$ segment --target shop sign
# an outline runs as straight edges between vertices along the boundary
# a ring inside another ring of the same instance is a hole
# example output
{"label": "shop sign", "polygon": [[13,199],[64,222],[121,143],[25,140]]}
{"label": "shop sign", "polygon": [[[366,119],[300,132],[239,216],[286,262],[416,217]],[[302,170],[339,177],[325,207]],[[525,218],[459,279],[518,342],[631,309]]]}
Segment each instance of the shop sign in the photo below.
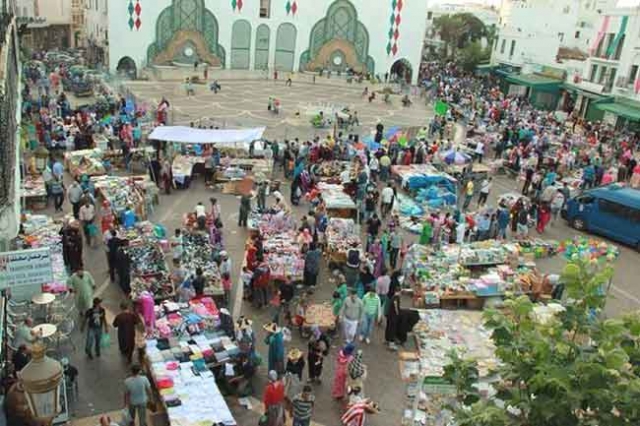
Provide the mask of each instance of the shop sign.
{"label": "shop sign", "polygon": [[50,248],[33,249],[0,253],[0,289],[5,289],[7,288],[40,285],[53,282],[53,275]]}

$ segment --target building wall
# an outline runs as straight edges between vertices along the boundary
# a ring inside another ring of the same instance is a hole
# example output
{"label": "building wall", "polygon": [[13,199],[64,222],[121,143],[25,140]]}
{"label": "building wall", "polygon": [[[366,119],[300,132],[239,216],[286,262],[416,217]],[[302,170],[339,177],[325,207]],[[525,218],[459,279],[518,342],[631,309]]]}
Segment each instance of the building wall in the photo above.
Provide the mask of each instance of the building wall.
{"label": "building wall", "polygon": [[619,8],[621,9],[612,9],[604,13],[598,25],[600,29],[605,16],[609,18],[608,34],[616,34],[619,29],[624,15],[628,20],[623,43],[619,56],[613,55],[607,58],[606,53],[607,36],[602,47],[595,50],[586,62],[578,77],[582,85],[586,85],[595,91],[610,94],[617,97],[621,97],[640,102],[640,93],[636,93],[634,87],[635,83],[640,77],[640,17],[637,9]]}
{"label": "building wall", "polygon": [[[492,55],[492,63],[503,63],[526,68],[529,64],[542,65],[566,68],[564,61],[558,62],[556,58],[560,47],[579,50],[583,53],[587,52],[598,31],[597,24],[601,11],[607,8],[609,4],[613,4],[616,0],[505,0],[502,6],[499,27],[499,34]],[[514,44],[513,54],[510,46]],[[505,45],[504,51],[502,47],[503,41]],[[569,65],[575,68],[575,63]]]}
{"label": "building wall", "polygon": [[108,37],[108,29],[109,25],[108,16],[108,0],[85,0],[85,12],[84,16],[85,20],[85,30],[87,39],[95,41],[99,45],[106,45],[106,41]]}
{"label": "building wall", "polygon": [[[297,30],[293,42],[281,41],[293,48],[293,70],[299,71],[301,55],[309,48],[312,27],[325,16],[328,9],[334,2],[327,0],[318,0],[314,2],[270,0],[269,18],[260,18],[261,3],[269,2],[254,0],[244,0],[240,11],[237,6],[238,2],[205,0],[205,6],[215,17],[219,26],[218,42],[226,51],[225,64],[228,69],[232,61],[240,61],[239,57],[232,58],[232,28],[238,21],[246,20],[251,29],[250,42],[238,41],[240,47],[249,49],[249,69],[256,69],[256,30],[262,23],[269,27],[268,68],[273,69],[276,58],[276,43],[279,26],[291,23]],[[398,28],[397,49],[395,54],[386,52],[389,40],[395,40],[395,24],[391,25],[390,20],[393,10],[391,1],[354,0],[350,2],[356,8],[358,21],[362,22],[368,33],[368,53],[375,63],[375,73],[382,74],[389,70],[395,61],[405,58],[413,67],[413,80],[417,79],[425,30],[426,1],[404,1],[401,8]],[[131,57],[139,68],[147,66],[147,49],[156,39],[156,22],[161,12],[173,2],[169,0],[140,1],[141,11],[140,16],[141,24],[138,29],[129,27],[129,2],[123,0],[109,3],[109,47],[110,69],[115,71],[119,61],[126,56]],[[295,14],[284,9],[286,4],[296,4],[297,9]],[[189,3],[201,0],[182,0]],[[262,52],[258,56],[266,52],[264,43]],[[238,24],[246,27],[246,23]],[[340,48],[338,40],[336,48]],[[232,4],[236,4],[235,11]]]}

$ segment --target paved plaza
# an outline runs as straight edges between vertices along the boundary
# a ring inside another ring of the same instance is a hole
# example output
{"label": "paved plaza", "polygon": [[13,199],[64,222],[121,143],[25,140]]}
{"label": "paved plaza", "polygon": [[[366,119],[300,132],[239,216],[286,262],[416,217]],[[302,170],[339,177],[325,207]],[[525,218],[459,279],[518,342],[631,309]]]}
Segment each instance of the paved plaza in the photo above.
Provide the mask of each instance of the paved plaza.
{"label": "paved plaza", "polygon": [[[187,99],[180,84],[176,82],[132,82],[127,85],[137,97],[153,105],[164,95],[172,103],[174,124],[185,124],[205,118],[213,120],[212,125],[223,123],[230,128],[245,126],[267,126],[267,138],[301,137],[306,140],[316,134],[307,119],[295,118],[295,112],[310,104],[321,102],[346,105],[358,112],[362,125],[353,132],[367,134],[379,118],[384,125],[417,126],[427,125],[433,108],[415,102],[411,108],[402,108],[399,96],[394,96],[390,108],[378,99],[371,104],[360,96],[364,85],[319,81],[314,84],[294,81],[293,87],[285,87],[284,82],[256,81],[221,81],[223,91],[215,95],[199,85],[195,98]],[[122,408],[122,382],[127,371],[114,346],[100,359],[88,361],[83,352],[84,337],[77,332],[74,339],[78,348],[71,360],[80,370],[80,395],[73,405],[74,417],[89,416]],[[181,225],[182,215],[192,210],[198,201],[206,202],[212,195],[220,200],[224,219],[224,242],[234,264],[234,277],[238,275],[248,231],[237,227],[238,199],[207,188],[199,180],[187,191],[176,191],[168,196],[164,195],[150,220],[165,225],[170,232]],[[369,365],[370,371],[366,384],[366,394],[381,404],[382,414],[370,417],[370,426],[397,425],[404,409],[405,387],[400,378],[397,354],[386,350],[382,343],[384,328],[377,327],[371,345],[364,346],[364,362]],[[616,315],[640,306],[640,292],[636,284],[640,271],[639,255],[630,248],[622,247],[611,292],[614,297],[607,307],[608,315]],[[330,399],[330,390],[334,361],[340,342],[335,342],[330,355],[325,362],[322,384],[315,387],[317,402],[315,420],[326,426],[336,426],[343,404]],[[107,300],[108,316],[112,319],[123,296],[117,286],[109,283],[104,252],[97,248],[86,250],[85,259],[99,287],[98,294]],[[261,326],[269,320],[271,314],[266,310],[259,311],[244,305],[241,312],[253,318],[260,352],[266,355]],[[334,284],[330,279],[331,273],[325,266],[320,272],[318,289],[313,301],[325,301],[330,298]],[[576,234],[562,220],[548,227],[543,238],[564,239]],[[257,424],[258,415],[253,411],[231,404],[239,425],[246,426]],[[517,190],[517,182],[501,177],[496,179],[492,194],[493,202],[502,193]],[[283,111],[279,116],[271,115],[266,108],[268,96],[275,96],[282,100]],[[561,257],[540,261],[542,272],[557,271],[564,265]],[[266,369],[263,365],[256,381],[256,397],[260,397],[265,381]],[[306,342],[295,336],[290,346],[306,350]],[[303,205],[295,210],[296,217],[303,216],[307,207]],[[406,243],[414,242],[418,237],[407,236]],[[289,187],[285,183],[282,193],[289,194]],[[410,307],[410,299],[403,300],[404,307]],[[281,171],[276,171],[277,178],[282,179]],[[407,350],[414,348],[410,339]]]}
{"label": "paved plaza", "polygon": [[[326,134],[327,130],[313,129],[307,111],[346,107],[356,112],[361,125],[354,129],[354,133],[366,134],[372,130],[378,120],[387,125],[407,126],[426,125],[433,114],[433,107],[425,105],[425,100],[412,95],[413,103],[412,107],[403,107],[400,95],[392,95],[390,104],[385,103],[382,95],[378,93],[372,102],[362,95],[365,88],[369,90],[382,90],[385,85],[373,85],[366,83],[348,83],[340,78],[329,79],[317,77],[315,84],[308,75],[294,76],[291,88],[282,80],[255,79],[251,80],[220,80],[222,90],[217,93],[212,92],[206,85],[194,85],[196,95],[187,98],[184,85],[178,81],[126,82],[126,87],[138,98],[147,101],[149,106],[156,106],[164,95],[171,103],[170,122],[174,125],[188,125],[192,122],[198,125],[234,128],[267,126],[266,138],[306,138]],[[267,109],[269,96],[280,100],[281,112],[277,115]]]}

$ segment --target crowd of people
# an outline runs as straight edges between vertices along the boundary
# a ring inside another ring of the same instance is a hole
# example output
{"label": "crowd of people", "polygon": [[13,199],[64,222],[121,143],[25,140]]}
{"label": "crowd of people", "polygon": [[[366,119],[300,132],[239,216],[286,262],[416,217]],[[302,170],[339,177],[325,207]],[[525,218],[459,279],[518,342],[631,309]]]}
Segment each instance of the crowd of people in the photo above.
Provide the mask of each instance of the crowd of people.
{"label": "crowd of people", "polygon": [[[295,206],[305,205],[306,213],[294,222],[304,268],[299,284],[290,276],[273,281],[259,232],[248,239],[240,278],[245,296],[256,308],[269,308],[271,321],[263,326],[268,382],[261,396],[265,411],[260,425],[284,426],[287,411],[293,418],[293,426],[310,426],[316,396],[326,360],[334,358],[331,397],[345,401],[342,425],[364,426],[366,415],[381,410],[365,393],[369,371],[365,362],[367,345],[375,344],[375,327],[384,324],[384,343],[391,351],[406,343],[408,334],[419,319],[416,312],[402,307],[403,258],[411,241],[402,228],[397,209],[399,187],[392,175],[392,166],[441,162],[438,154],[453,149],[467,137],[475,139],[474,154],[458,183],[458,204],[431,211],[422,222],[418,243],[435,247],[474,240],[526,238],[533,227],[540,234],[555,221],[573,192],[619,181],[640,187],[640,167],[636,159],[639,134],[616,130],[604,124],[585,122],[571,114],[567,121],[533,107],[527,99],[502,93],[493,77],[475,77],[448,63],[423,66],[420,79],[428,82],[427,97],[448,103],[447,113],[436,117],[406,145],[395,141],[383,145],[384,123],[376,123],[374,141],[380,148],[373,150],[355,134],[334,134],[305,141],[297,139],[269,143],[275,176],[281,172],[291,182],[289,200],[278,190],[268,198],[267,180],[260,181],[253,192],[239,196],[238,227],[247,227],[252,212],[297,216]],[[86,340],[85,353],[90,358],[101,357],[101,336],[112,327],[117,328],[119,350],[133,366],[125,385],[130,416],[144,426],[150,385],[135,359],[144,360],[144,322],[128,299],[112,323],[107,323],[102,300],[95,295],[96,282],[84,263],[84,251],[103,238],[110,278],[119,284],[125,295],[130,295],[130,261],[126,254],[127,240],[116,233],[116,224],[130,229],[137,221],[130,205],[121,217],[114,217],[109,204],[97,205],[95,191],[89,178],[81,175],[65,186],[61,153],[70,148],[92,147],[94,135],[104,135],[122,150],[128,168],[129,151],[143,141],[137,112],[123,97],[93,109],[72,110],[58,83],[62,69],[43,76],[36,67],[26,77],[32,82],[25,86],[23,110],[30,144],[47,148],[52,153],[43,174],[57,213],[68,207],[72,217],[65,221],[60,232],[66,269]],[[234,262],[226,251],[219,251],[215,260],[221,276],[224,295],[220,307],[222,328],[240,347],[232,376],[221,370],[216,374],[223,391],[240,396],[255,394],[252,379],[262,362],[251,318],[231,319]],[[346,263],[325,277],[321,262],[328,245],[324,236],[329,218],[327,204],[319,187],[321,163],[341,161],[340,171],[331,177],[354,200],[356,221],[363,227],[362,244],[352,243],[346,251]],[[202,297],[205,285],[202,268],[189,277],[182,267],[184,240],[180,228],[169,238],[173,272],[180,284],[175,301],[185,302]],[[499,198],[493,203],[493,176],[473,179],[473,165],[484,161],[511,172],[522,182],[521,196],[512,202]],[[208,207],[199,202],[193,210],[196,230],[207,232],[211,244],[221,244],[223,226],[229,226],[215,197]],[[326,302],[332,307],[333,326],[326,329],[304,321],[309,302],[332,283]],[[162,159],[166,148],[157,144],[155,181],[169,193],[174,184],[169,159]],[[213,188],[216,169],[226,161],[214,146],[203,150],[206,187]],[[23,323],[14,361],[17,369],[25,365],[26,348],[33,340],[28,322]],[[169,102],[163,99],[158,108],[157,124],[165,124]],[[290,333],[297,328],[304,339],[300,346]]]}

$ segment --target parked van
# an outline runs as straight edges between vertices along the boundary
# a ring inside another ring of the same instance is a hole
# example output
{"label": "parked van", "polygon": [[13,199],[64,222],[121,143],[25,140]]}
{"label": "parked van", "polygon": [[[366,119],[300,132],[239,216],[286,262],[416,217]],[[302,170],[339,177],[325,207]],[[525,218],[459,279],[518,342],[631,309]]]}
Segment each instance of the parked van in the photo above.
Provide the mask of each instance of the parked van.
{"label": "parked van", "polygon": [[605,236],[611,239],[640,249],[640,190],[614,184],[587,191],[568,201],[565,216],[571,226],[578,230],[585,231]]}

